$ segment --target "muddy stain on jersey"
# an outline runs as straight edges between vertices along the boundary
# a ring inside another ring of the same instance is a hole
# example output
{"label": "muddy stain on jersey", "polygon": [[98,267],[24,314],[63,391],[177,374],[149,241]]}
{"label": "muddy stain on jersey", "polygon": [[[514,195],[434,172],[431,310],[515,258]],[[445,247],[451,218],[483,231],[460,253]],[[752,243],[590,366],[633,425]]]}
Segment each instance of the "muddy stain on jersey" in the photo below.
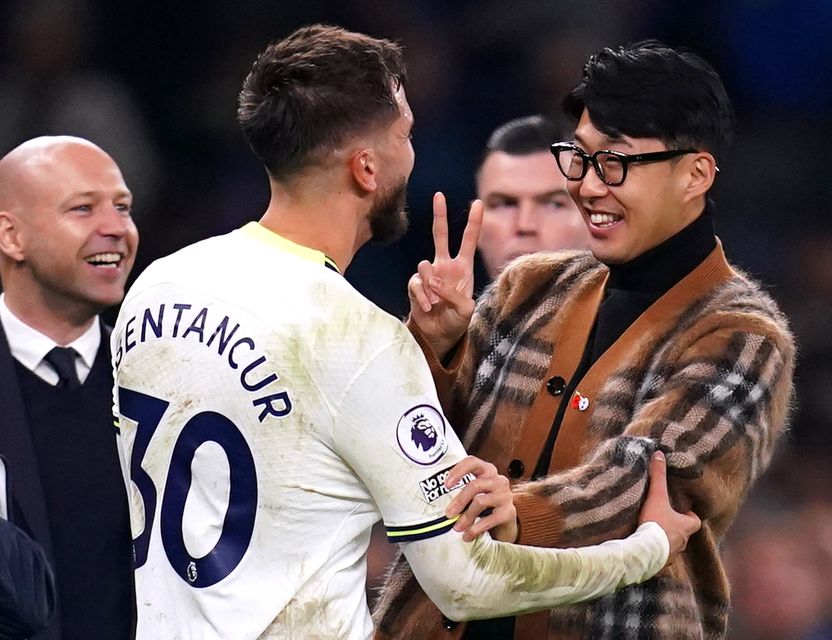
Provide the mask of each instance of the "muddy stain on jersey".
{"label": "muddy stain on jersey", "polygon": [[330,640],[344,636],[344,631],[336,621],[329,619],[330,613],[330,602],[324,599],[318,599],[300,602],[293,600],[287,604],[263,635],[263,637],[269,637],[274,634],[294,640]]}
{"label": "muddy stain on jersey", "polygon": [[506,580],[510,591],[536,592],[558,586],[568,586],[576,583],[581,571],[581,559],[575,550],[562,550],[556,557],[550,551],[502,543],[485,542],[483,538],[479,538],[474,541],[473,558],[478,568],[487,573],[498,576]]}

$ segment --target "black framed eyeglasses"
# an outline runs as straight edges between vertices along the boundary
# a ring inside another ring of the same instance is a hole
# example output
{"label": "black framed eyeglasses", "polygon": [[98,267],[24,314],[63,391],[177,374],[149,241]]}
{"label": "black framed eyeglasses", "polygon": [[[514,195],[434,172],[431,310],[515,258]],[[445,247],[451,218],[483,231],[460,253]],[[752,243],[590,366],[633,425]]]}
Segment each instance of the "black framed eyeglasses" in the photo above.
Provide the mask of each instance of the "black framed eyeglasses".
{"label": "black framed eyeglasses", "polygon": [[555,157],[561,173],[570,181],[580,181],[585,177],[591,164],[594,168],[599,178],[608,186],[617,186],[622,184],[626,178],[629,164],[662,162],[679,156],[691,153],[698,153],[695,149],[670,150],[637,154],[632,155],[610,150],[600,150],[591,155],[587,154],[572,143],[560,142],[551,145],[551,152]]}

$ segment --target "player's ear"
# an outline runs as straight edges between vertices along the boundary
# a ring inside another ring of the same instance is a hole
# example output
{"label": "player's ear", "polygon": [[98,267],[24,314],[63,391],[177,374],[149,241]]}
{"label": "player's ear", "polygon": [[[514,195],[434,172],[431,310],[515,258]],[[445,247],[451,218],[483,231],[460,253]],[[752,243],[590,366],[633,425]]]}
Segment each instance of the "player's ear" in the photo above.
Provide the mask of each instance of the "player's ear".
{"label": "player's ear", "polygon": [[18,261],[22,261],[25,256],[21,231],[19,221],[15,215],[8,211],[0,211],[0,253],[4,254],[13,260]]}
{"label": "player's ear", "polygon": [[718,170],[715,159],[710,153],[704,152],[699,152],[692,158],[692,162],[689,164],[690,169],[686,176],[685,200],[689,201],[702,196],[711,188],[715,179]]}
{"label": "player's ear", "polygon": [[349,166],[351,174],[358,188],[368,193],[373,192],[378,188],[378,168],[375,153],[371,148],[361,148],[353,153],[349,160]]}

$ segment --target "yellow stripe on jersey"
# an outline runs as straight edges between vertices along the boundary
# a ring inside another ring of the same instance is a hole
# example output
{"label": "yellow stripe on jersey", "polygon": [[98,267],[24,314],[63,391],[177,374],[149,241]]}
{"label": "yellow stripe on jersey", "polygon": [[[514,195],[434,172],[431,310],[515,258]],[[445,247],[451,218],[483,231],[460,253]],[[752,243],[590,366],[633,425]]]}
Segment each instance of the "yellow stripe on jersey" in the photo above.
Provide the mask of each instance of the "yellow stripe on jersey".
{"label": "yellow stripe on jersey", "polygon": [[451,529],[454,523],[461,517],[458,515],[449,519],[444,517],[432,521],[404,527],[386,527],[386,532],[388,541],[398,543],[426,539],[443,533]]}
{"label": "yellow stripe on jersey", "polygon": [[268,229],[257,222],[249,222],[240,229],[245,234],[281,250],[311,261],[328,267],[339,273],[341,273],[334,261],[322,252],[293,242]]}

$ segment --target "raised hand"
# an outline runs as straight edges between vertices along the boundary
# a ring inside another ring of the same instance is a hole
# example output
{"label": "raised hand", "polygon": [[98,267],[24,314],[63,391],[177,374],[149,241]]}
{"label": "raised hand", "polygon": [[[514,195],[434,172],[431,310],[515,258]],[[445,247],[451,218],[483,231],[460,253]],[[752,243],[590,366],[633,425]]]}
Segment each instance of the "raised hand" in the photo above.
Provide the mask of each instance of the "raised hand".
{"label": "raised hand", "polygon": [[691,510],[684,514],[674,510],[670,503],[667,484],[665,455],[658,450],[651,460],[649,470],[650,482],[646,500],[641,510],[639,523],[651,521],[659,524],[664,530],[668,537],[670,545],[669,565],[675,557],[685,549],[688,540],[701,526],[701,520]]}
{"label": "raised hand", "polygon": [[425,260],[419,263],[417,273],[410,278],[408,285],[411,318],[439,358],[443,358],[465,333],[474,309],[473,291],[474,283],[473,264],[483,216],[483,203],[475,199],[471,205],[459,252],[453,259],[449,253],[448,238],[447,205],[443,194],[437,191],[433,200],[433,236],[435,248],[435,256],[433,262]]}

